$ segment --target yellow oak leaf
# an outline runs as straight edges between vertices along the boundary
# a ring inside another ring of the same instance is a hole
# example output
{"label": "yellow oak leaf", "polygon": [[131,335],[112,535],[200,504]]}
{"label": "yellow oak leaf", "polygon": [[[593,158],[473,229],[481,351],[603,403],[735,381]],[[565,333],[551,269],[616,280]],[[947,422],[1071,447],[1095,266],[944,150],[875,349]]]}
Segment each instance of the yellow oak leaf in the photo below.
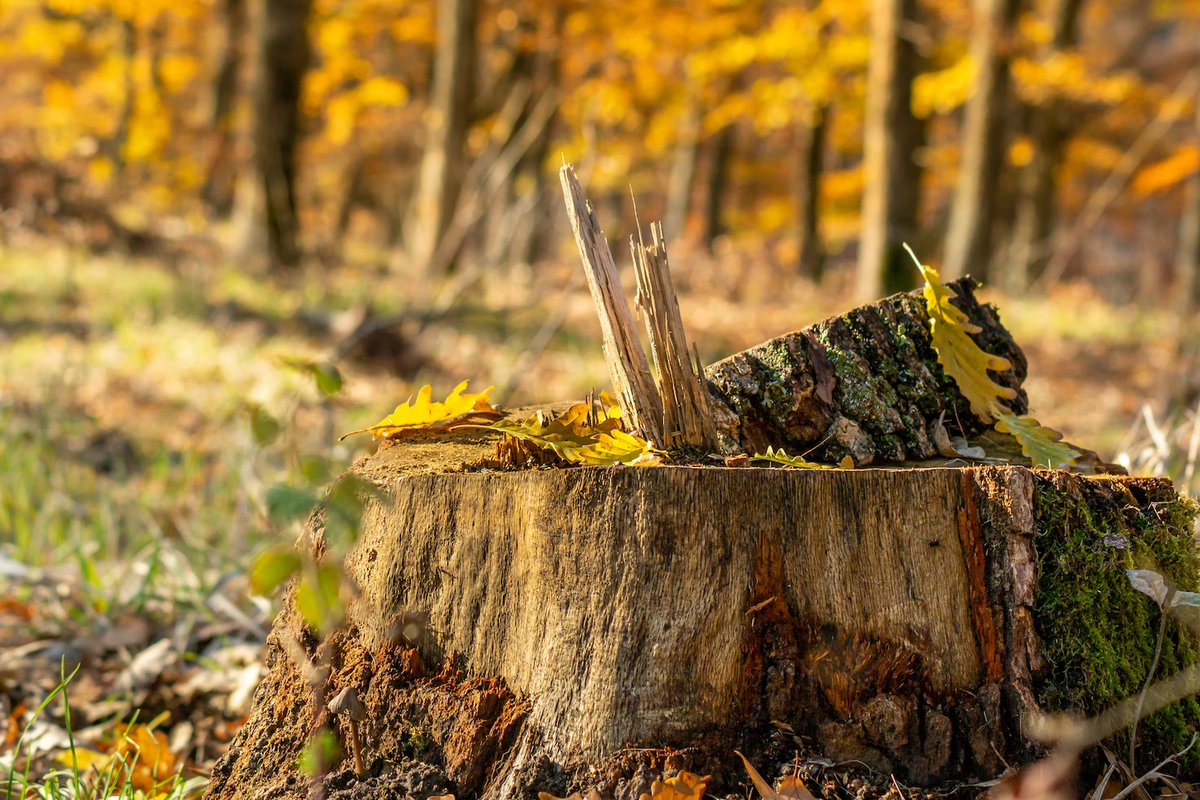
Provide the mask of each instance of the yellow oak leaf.
{"label": "yellow oak leaf", "polygon": [[1033,466],[1052,469],[1067,469],[1074,465],[1076,459],[1082,455],[1067,445],[1061,442],[1062,434],[1050,428],[1042,426],[1037,420],[1030,417],[1021,417],[1001,411],[993,406],[992,412],[997,419],[995,429],[1013,435],[1021,445],[1023,453],[1033,461]]}
{"label": "yellow oak leaf", "polygon": [[426,385],[419,390],[415,403],[411,398],[398,406],[393,413],[380,422],[368,428],[353,431],[342,436],[341,440],[359,433],[371,433],[375,439],[389,438],[407,430],[427,428],[468,415],[498,413],[488,402],[488,396],[494,387],[490,386],[481,393],[474,394],[464,393],[469,381],[463,381],[441,402],[432,401],[432,386]]}
{"label": "yellow oak leaf", "polygon": [[1015,399],[1018,395],[1016,390],[997,384],[988,373],[989,370],[1000,372],[1012,369],[1012,364],[1008,359],[986,353],[971,339],[969,334],[981,332],[982,328],[970,322],[966,314],[952,304],[951,300],[957,296],[952,288],[942,283],[937,271],[921,263],[910,248],[904,246],[917,265],[925,281],[923,292],[930,320],[933,345],[943,369],[955,382],[962,395],[969,401],[972,412],[985,423],[994,422],[990,407],[994,405],[1001,410],[1007,410],[1001,401]]}
{"label": "yellow oak leaf", "polygon": [[607,433],[600,433],[595,436],[593,443],[579,451],[580,460],[592,465],[613,465],[619,463],[636,464],[640,466],[658,464],[661,452],[656,450],[652,443],[618,429],[614,429]]}

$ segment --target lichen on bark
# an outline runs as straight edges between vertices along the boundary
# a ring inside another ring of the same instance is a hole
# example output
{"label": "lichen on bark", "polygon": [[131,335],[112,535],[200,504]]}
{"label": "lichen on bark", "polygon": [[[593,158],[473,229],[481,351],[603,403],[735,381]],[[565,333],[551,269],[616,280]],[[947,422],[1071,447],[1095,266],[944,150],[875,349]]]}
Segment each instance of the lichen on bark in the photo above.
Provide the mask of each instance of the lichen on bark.
{"label": "lichen on bark", "polygon": [[[786,334],[715,363],[706,370],[721,447],[726,452],[764,452],[767,446],[781,447],[820,460],[837,462],[849,454],[860,467],[877,460],[898,462],[927,459],[937,454],[928,434],[929,423],[944,410],[948,426],[968,435],[984,430],[952,379],[945,374],[933,349],[925,302],[919,291],[899,294],[795,332]],[[1027,410],[1027,400],[1020,388],[1026,374],[1025,356],[1001,324],[995,309],[976,300],[973,280],[964,278],[951,284],[957,294],[955,304],[983,330],[972,337],[985,351],[1010,359],[1013,368],[996,376],[997,381],[1021,392],[1012,405],[1018,414]]]}

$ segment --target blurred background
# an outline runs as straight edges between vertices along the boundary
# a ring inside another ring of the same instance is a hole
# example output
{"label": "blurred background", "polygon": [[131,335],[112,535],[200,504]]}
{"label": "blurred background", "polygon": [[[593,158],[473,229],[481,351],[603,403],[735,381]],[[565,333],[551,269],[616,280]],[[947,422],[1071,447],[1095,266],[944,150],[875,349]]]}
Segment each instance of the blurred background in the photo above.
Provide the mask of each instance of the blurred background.
{"label": "blurred background", "polygon": [[524,0],[2,0],[0,21],[0,573],[13,580],[51,574],[69,583],[60,611],[10,612],[88,621],[193,608],[200,616],[268,625],[270,609],[246,598],[242,576],[249,553],[275,529],[265,491],[274,484],[317,487],[371,447],[368,436],[337,443],[337,434],[374,423],[426,382],[441,397],[462,379],[508,406],[572,399],[608,385],[595,316],[564,212],[557,168],[574,163],[631,288],[627,240],[640,222],[663,220],[687,329],[706,363],[915,283],[919,274],[899,248],[905,241],[947,278],[971,273],[1029,355],[1032,414],[1103,457],[1196,487],[1200,274],[1200,3],[1196,0]]}

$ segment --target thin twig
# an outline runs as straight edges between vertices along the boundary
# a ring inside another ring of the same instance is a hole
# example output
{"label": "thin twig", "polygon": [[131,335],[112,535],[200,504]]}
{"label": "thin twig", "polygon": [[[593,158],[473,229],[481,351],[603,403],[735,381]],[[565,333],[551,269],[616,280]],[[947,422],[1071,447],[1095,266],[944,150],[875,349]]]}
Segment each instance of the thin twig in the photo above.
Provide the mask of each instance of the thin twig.
{"label": "thin twig", "polygon": [[1160,770],[1168,764],[1173,762],[1188,752],[1195,744],[1200,733],[1193,733],[1191,739],[1186,747],[1182,750],[1166,758],[1151,770],[1140,777],[1130,784],[1123,790],[1111,799],[1113,800],[1121,800],[1126,797],[1150,778],[1158,774]]}
{"label": "thin twig", "polygon": [[1135,752],[1137,728],[1141,716],[1143,704],[1160,659],[1168,616],[1168,610],[1174,592],[1169,590],[1162,606],[1160,626],[1154,657],[1139,695],[1130,732],[1129,753],[1129,764],[1131,771],[1136,772]]}

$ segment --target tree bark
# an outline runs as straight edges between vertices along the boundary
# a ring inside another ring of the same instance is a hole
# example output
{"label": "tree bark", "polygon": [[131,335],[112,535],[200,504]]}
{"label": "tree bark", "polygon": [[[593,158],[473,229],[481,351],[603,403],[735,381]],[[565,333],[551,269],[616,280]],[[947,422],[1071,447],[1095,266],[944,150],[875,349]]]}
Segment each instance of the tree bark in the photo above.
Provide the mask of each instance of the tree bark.
{"label": "tree bark", "polygon": [[437,47],[429,103],[425,116],[425,146],[405,237],[410,256],[418,265],[428,265],[453,215],[464,171],[464,147],[470,122],[471,89],[475,73],[476,51],[475,32],[479,0],[437,0]]}
{"label": "tree bark", "polygon": [[871,57],[869,62],[864,135],[864,158],[865,184],[862,213],[862,229],[857,280],[857,293],[862,301],[909,288],[915,284],[917,272],[902,249],[903,243],[914,242],[918,231],[921,168],[914,158],[924,139],[924,123],[913,115],[911,107],[911,88],[918,69],[918,56],[914,45],[904,34],[904,27],[916,22],[917,0],[873,0],[871,10]]}
{"label": "tree bark", "polygon": [[947,279],[957,278],[972,270],[980,278],[986,277],[991,248],[991,234],[1007,135],[1004,111],[1009,89],[1009,52],[1013,27],[1019,8],[1019,0],[975,0],[975,21],[972,35],[971,56],[977,70],[974,92],[967,106],[962,137],[963,151],[945,244],[942,275]]}
{"label": "tree bark", "polygon": [[298,266],[301,254],[296,195],[296,153],[301,133],[300,91],[311,53],[306,30],[311,0],[265,0],[260,19],[259,59],[260,63],[255,129],[256,162],[265,213],[268,254],[272,267],[294,268]]}
{"label": "tree bark", "polygon": [[[1182,313],[1189,316],[1200,302],[1200,170],[1196,170],[1187,181],[1184,207],[1180,222],[1178,246],[1176,257],[1176,300]],[[1200,147],[1200,100],[1198,98],[1193,135],[1196,145]]]}
{"label": "tree bark", "polygon": [[[1045,104],[1030,108],[1028,135],[1033,149],[1032,159],[1020,174],[1018,201],[1009,262],[1003,282],[1007,290],[1013,293],[1022,293],[1044,267],[1051,253],[1050,236],[1054,225],[1056,205],[1056,186],[1055,177],[1072,126],[1065,101],[1052,97]],[[1077,40],[1077,18],[1084,0],[1057,0],[1052,21],[1053,34],[1049,50],[1045,55],[1073,47]]]}
{"label": "tree bark", "polygon": [[243,43],[247,17],[245,0],[224,0],[222,7],[224,26],[220,65],[213,89],[213,105],[210,123],[213,130],[214,140],[202,196],[213,208],[215,215],[221,219],[228,218],[233,208],[237,171],[232,155],[235,133],[235,108],[244,47]]}
{"label": "tree bark", "polygon": [[734,125],[728,125],[716,133],[712,141],[710,161],[705,198],[704,221],[702,240],[706,249],[712,254],[715,241],[724,231],[721,212],[728,180],[734,131]]}
{"label": "tree bark", "polygon": [[701,118],[698,99],[689,87],[684,111],[679,125],[678,138],[669,174],[663,221],[663,227],[668,241],[674,241],[683,235],[691,205],[691,198],[701,137]]}
{"label": "tree bark", "polygon": [[798,237],[798,273],[803,277],[818,283],[823,275],[825,253],[819,230],[819,208],[821,177],[823,172],[828,108],[811,109],[811,116],[802,116],[795,124],[797,170],[796,181],[796,221]]}
{"label": "tree bark", "polygon": [[[1162,479],[1092,479],[1014,467],[923,470],[824,471],[709,468],[586,468],[430,475],[430,452],[463,457],[488,451],[496,433],[420,433],[357,464],[356,472],[386,492],[366,507],[360,539],[344,564],[359,590],[349,605],[350,624],[321,644],[306,630],[290,593],[268,641],[267,673],[249,718],[213,772],[207,798],[300,798],[308,790],[295,765],[314,723],[311,689],[288,652],[337,652],[323,696],[353,687],[368,712],[361,737],[366,775],[359,779],[347,758],[323,782],[329,800],[431,793],[502,800],[600,787],[616,800],[637,800],[641,775],[679,767],[713,775],[708,791],[723,797],[744,781],[734,748],[776,775],[779,729],[806,737],[814,752],[926,787],[949,779],[986,781],[1039,753],[1023,735],[1023,719],[1054,708],[1095,663],[1084,642],[1124,658],[1133,682],[1146,675],[1158,621],[1123,575],[1124,554],[1099,540],[1117,533],[1157,556],[1190,546],[1192,508]],[[1192,661],[1186,633],[1170,627],[1167,670]],[[1151,764],[1182,732],[1143,740],[1139,752]],[[1195,561],[1177,562],[1173,579],[1195,586]],[[301,546],[321,551],[321,520],[316,515]],[[421,620],[411,645],[401,634],[409,620]],[[344,743],[351,737],[345,722],[329,720]],[[1183,703],[1183,728],[1194,724],[1195,709]],[[1156,624],[1132,622],[1133,610]]]}

